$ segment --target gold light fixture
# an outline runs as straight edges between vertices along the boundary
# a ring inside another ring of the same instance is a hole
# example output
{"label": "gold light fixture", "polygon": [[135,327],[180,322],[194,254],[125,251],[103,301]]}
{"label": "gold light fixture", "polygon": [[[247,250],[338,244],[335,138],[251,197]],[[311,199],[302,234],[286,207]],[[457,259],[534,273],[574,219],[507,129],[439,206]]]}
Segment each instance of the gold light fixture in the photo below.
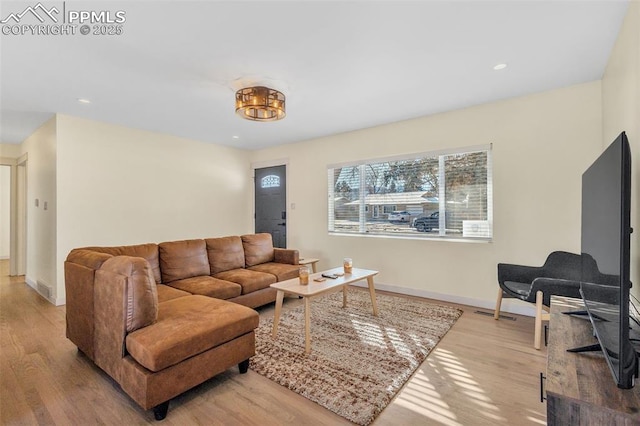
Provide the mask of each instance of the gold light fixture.
{"label": "gold light fixture", "polygon": [[236,113],[243,118],[255,121],[275,121],[284,118],[286,114],[285,109],[285,98],[284,94],[276,90],[261,86],[243,88],[236,92]]}

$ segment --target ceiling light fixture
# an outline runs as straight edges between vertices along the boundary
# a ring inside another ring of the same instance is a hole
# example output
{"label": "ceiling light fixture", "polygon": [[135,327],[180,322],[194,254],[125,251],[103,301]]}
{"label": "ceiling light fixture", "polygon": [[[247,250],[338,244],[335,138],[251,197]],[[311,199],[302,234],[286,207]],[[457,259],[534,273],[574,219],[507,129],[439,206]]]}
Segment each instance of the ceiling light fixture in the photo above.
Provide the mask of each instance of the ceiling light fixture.
{"label": "ceiling light fixture", "polygon": [[506,68],[507,66],[507,64],[503,63],[499,64],[498,64],[493,67],[494,70],[501,70]]}
{"label": "ceiling light fixture", "polygon": [[256,121],[275,121],[284,118],[286,114],[285,107],[285,98],[284,94],[276,90],[261,86],[243,88],[236,92],[236,113],[244,119]]}
{"label": "ceiling light fixture", "polygon": [[84,104],[90,104],[91,102],[90,100],[83,98],[79,98],[78,97],[77,102]]}

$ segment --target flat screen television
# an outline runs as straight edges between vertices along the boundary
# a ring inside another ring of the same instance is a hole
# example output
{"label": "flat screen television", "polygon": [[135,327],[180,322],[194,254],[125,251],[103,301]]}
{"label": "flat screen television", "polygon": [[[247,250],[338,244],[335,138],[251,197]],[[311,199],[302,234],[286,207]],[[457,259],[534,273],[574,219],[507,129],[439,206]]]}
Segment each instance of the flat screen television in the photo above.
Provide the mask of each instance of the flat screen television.
{"label": "flat screen television", "polygon": [[580,349],[602,350],[618,388],[628,389],[634,386],[634,380],[638,375],[638,355],[630,338],[630,279],[631,195],[631,157],[630,146],[626,135],[623,131],[582,175],[582,203],[581,248],[582,259],[581,294],[599,344]]}

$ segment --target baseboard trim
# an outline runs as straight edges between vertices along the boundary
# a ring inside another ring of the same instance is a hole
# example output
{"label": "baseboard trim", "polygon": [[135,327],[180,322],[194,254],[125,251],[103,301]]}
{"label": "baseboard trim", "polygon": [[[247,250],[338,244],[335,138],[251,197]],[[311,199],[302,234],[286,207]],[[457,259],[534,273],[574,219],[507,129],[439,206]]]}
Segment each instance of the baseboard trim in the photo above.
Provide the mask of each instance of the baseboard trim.
{"label": "baseboard trim", "polygon": [[[421,289],[409,288],[375,282],[375,288],[381,290],[399,294],[426,298],[438,300],[470,306],[489,310],[494,312],[496,300],[487,300],[471,298],[433,292]],[[522,304],[526,302],[521,302],[514,299],[503,299],[501,308],[501,312],[506,312],[526,316],[535,317],[535,307]],[[367,288],[366,282],[361,281],[353,284],[354,286]],[[498,288],[496,284],[496,298]]]}
{"label": "baseboard trim", "polygon": [[31,287],[35,290],[37,287],[37,285],[35,281],[34,281],[30,278],[26,276],[25,277],[25,282]]}
{"label": "baseboard trim", "polygon": [[59,300],[57,300],[52,297],[48,297],[41,292],[40,292],[38,287],[37,280],[34,280],[29,277],[25,276],[25,281],[33,290],[50,303],[56,306],[60,306],[65,304],[65,300],[61,299],[62,303],[61,304]]}

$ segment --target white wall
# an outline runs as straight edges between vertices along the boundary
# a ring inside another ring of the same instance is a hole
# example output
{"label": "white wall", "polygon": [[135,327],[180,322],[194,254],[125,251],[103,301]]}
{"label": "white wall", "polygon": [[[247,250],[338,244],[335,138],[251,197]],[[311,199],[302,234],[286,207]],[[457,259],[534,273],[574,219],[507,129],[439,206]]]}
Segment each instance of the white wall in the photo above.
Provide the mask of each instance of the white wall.
{"label": "white wall", "polygon": [[[580,251],[580,196],[581,174],[601,150],[601,82],[593,82],[558,90],[314,140],[252,152],[252,161],[259,162],[285,157],[289,160],[288,181],[288,234],[289,246],[301,249],[301,255],[320,257],[320,269],[338,265],[342,257],[352,257],[356,265],[380,270],[377,282],[414,294],[429,295],[493,308],[498,290],[496,264],[500,262],[540,265],[552,250]],[[494,205],[494,239],[492,243],[471,243],[347,236],[329,236],[327,232],[327,164],[488,143],[493,143]],[[523,305],[509,300],[504,306],[510,309]],[[290,210],[291,202],[296,204],[295,210]]]}
{"label": "white wall", "polygon": [[10,216],[11,208],[10,204],[11,184],[11,166],[0,166],[0,259],[8,259],[10,254]]}
{"label": "white wall", "polygon": [[21,150],[22,148],[20,144],[6,144],[0,143],[0,157],[15,158],[19,157],[21,154]]}
{"label": "white wall", "polygon": [[603,114],[603,148],[609,145],[622,130],[626,131],[632,150],[632,212],[631,216],[632,226],[637,231],[631,235],[631,279],[634,284],[633,290],[636,297],[640,299],[640,167],[640,2],[634,1],[629,4],[628,11],[609,59],[602,82]]}
{"label": "white wall", "polygon": [[[59,296],[56,292],[57,273],[61,265],[57,264],[56,251],[56,120],[53,118],[44,124],[22,143],[22,151],[28,154],[27,183],[27,264],[25,281],[34,288],[39,280],[52,288],[50,298],[55,303],[59,303]],[[34,206],[37,198],[38,206]],[[43,209],[47,202],[47,210]]]}
{"label": "white wall", "polygon": [[57,155],[57,192],[58,196],[57,225],[60,231],[57,242],[58,294],[64,294],[63,262],[71,249],[91,245],[120,245],[233,235],[238,235],[253,231],[248,210],[248,195],[253,190],[247,151],[198,142],[168,135],[139,130],[63,115],[57,115],[58,150]]}

